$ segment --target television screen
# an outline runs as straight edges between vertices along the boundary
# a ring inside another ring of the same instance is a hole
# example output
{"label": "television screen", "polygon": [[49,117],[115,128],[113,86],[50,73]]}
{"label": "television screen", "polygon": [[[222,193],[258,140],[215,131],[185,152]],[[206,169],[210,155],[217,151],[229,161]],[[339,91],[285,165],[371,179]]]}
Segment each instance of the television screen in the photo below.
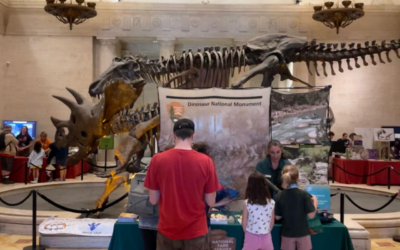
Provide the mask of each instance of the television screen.
{"label": "television screen", "polygon": [[4,120],[3,123],[3,127],[7,125],[10,125],[12,128],[12,133],[16,136],[19,134],[22,127],[25,126],[28,128],[29,135],[34,139],[36,138],[36,122],[34,121],[20,121]]}

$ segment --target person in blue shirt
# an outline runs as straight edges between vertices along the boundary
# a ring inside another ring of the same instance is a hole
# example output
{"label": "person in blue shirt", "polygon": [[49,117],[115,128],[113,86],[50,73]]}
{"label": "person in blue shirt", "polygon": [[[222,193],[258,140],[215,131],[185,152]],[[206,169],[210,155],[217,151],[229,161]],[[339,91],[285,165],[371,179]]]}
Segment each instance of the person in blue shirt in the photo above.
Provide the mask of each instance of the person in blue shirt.
{"label": "person in blue shirt", "polygon": [[[256,166],[256,171],[262,173],[263,175],[267,175],[268,180],[278,188],[282,189],[281,173],[283,169],[286,165],[292,165],[289,161],[283,158],[282,154],[283,152],[283,148],[280,142],[272,139],[268,145],[267,157],[258,162]],[[275,197],[274,191],[270,186],[270,193]]]}

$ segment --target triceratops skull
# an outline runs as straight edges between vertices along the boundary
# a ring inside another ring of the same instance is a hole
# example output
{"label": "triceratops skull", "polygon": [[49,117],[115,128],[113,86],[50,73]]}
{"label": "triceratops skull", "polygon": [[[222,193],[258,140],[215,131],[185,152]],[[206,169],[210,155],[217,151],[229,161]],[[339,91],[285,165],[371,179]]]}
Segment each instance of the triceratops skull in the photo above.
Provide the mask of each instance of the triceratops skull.
{"label": "triceratops skull", "polygon": [[111,127],[114,117],[119,111],[124,110],[135,102],[138,96],[137,93],[138,91],[118,78],[106,88],[104,97],[94,106],[81,95],[72,89],[66,88],[72,94],[76,101],[76,103],[66,98],[58,96],[52,96],[59,100],[69,107],[71,111],[70,119],[66,121],[51,117],[52,122],[56,128],[55,142],[58,147],[79,147],[77,153],[68,158],[68,164],[76,164],[91,152],[97,149],[101,138],[120,131],[111,131]]}

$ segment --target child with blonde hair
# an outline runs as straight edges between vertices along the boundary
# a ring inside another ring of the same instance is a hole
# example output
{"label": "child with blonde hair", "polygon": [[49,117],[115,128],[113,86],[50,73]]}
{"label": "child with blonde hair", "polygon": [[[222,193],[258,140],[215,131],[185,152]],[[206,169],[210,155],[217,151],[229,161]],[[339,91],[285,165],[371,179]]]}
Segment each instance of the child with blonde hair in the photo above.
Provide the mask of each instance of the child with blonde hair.
{"label": "child with blonde hair", "polygon": [[274,224],[274,209],[275,201],[271,199],[271,195],[264,175],[258,172],[255,172],[249,176],[246,192],[246,199],[243,204],[242,225],[243,229],[245,232],[245,240],[243,250],[273,250],[273,246],[271,234]]}
{"label": "child with blonde hair", "polygon": [[281,233],[282,237],[281,248],[283,250],[311,250],[312,247],[307,218],[311,219],[315,217],[317,206],[317,200],[315,196],[312,196],[308,193],[298,188],[299,171],[297,167],[292,165],[285,166],[282,172],[282,187],[284,190],[279,193],[276,198],[275,215],[276,219],[278,220],[282,219],[282,229]]}

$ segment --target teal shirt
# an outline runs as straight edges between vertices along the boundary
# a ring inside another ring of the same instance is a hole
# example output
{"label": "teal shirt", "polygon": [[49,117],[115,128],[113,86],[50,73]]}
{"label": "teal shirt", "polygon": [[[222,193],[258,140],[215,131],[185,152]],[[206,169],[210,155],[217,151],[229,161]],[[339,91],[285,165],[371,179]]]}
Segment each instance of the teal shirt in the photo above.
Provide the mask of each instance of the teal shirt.
{"label": "teal shirt", "polygon": [[[271,176],[267,179],[271,182],[277,187],[280,189],[282,189],[281,185],[282,187],[281,173],[285,165],[291,165],[289,161],[281,158],[279,162],[278,168],[274,170],[272,167],[272,163],[269,155],[266,158],[258,162],[257,166],[256,167],[256,171],[261,173],[265,175]],[[270,188],[270,192],[273,197],[274,197],[272,188]]]}

